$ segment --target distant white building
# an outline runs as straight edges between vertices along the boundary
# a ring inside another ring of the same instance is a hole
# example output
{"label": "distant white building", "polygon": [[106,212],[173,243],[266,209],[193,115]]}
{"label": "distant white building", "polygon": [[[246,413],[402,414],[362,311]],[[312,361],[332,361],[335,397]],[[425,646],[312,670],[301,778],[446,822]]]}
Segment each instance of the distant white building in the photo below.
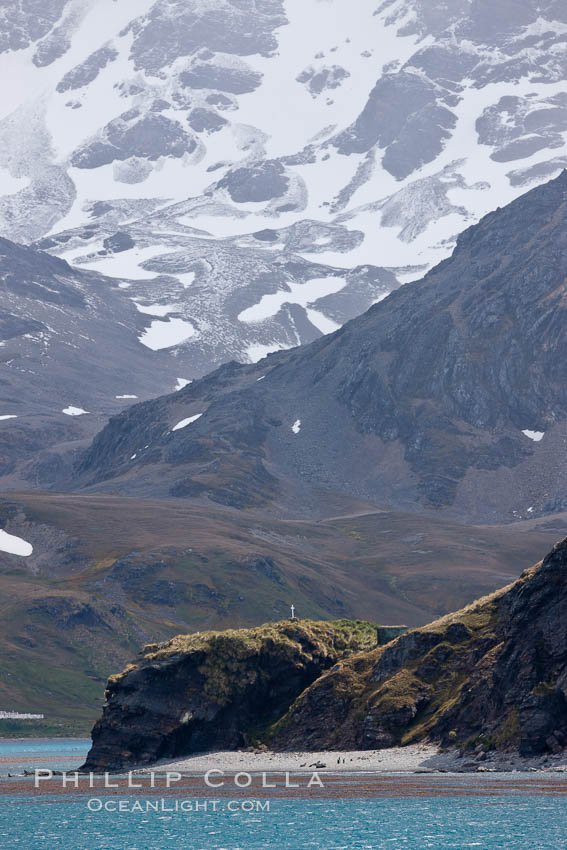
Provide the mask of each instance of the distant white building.
{"label": "distant white building", "polygon": [[0,710],[0,720],[40,720],[44,719],[44,714],[19,713],[17,712],[3,711]]}

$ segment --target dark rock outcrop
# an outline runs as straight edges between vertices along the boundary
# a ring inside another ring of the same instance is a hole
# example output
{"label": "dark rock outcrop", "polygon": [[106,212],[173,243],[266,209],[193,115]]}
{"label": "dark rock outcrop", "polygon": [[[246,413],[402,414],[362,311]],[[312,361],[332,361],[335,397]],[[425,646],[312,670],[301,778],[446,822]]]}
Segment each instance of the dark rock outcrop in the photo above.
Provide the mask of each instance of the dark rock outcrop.
{"label": "dark rock outcrop", "polygon": [[102,131],[102,137],[86,144],[77,150],[73,156],[73,165],[79,168],[94,168],[117,161],[125,160],[134,156],[154,161],[163,156],[181,157],[186,153],[190,153],[196,148],[196,143],[192,136],[186,132],[181,124],[158,114],[151,114],[143,116],[135,109],[124,113],[109,123]]}
{"label": "dark rock outcrop", "polygon": [[272,730],[272,746],[283,749],[306,748],[319,749],[373,749],[430,739],[446,745],[517,750],[524,757],[559,751],[567,747],[567,539],[558,544],[542,562],[524,572],[516,583],[424,628],[406,633],[382,648],[344,660],[320,678],[301,695],[284,718]]}
{"label": "dark rock outcrop", "polygon": [[323,622],[303,620],[269,624],[258,628],[182,635],[164,644],[147,645],[138,661],[108,680],[104,712],[92,731],[93,744],[84,766],[84,770],[114,770],[211,749],[231,749],[254,742],[267,726],[281,717],[296,697],[324,671],[348,655],[377,645],[382,637],[379,627],[366,622],[342,620]]}

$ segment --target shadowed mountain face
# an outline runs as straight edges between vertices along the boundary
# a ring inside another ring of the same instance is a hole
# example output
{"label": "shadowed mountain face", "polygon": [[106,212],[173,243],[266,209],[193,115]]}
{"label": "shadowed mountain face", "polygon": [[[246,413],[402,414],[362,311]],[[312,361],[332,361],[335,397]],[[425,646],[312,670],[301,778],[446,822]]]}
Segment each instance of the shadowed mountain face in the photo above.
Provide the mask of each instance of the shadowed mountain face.
{"label": "shadowed mountain face", "polygon": [[[266,288],[277,301],[279,288],[291,294],[292,287],[299,287],[299,299],[310,305],[325,296],[326,311],[344,320],[357,314],[398,285],[393,275],[386,270],[365,268],[349,271],[334,269],[296,257],[273,267],[254,246],[240,252],[237,264],[228,249],[207,248],[208,263],[200,266],[197,254],[192,255],[197,264],[194,273],[176,251],[174,238],[163,276],[144,271],[145,280],[129,281],[74,266],[44,251],[0,238],[0,359],[3,368],[0,383],[0,479],[6,487],[24,481],[35,486],[53,486],[65,470],[74,451],[83,447],[111,416],[137,399],[151,398],[179,388],[229,358],[248,360],[248,347],[262,356],[276,338],[283,348],[320,338],[329,327],[318,328],[308,320],[303,307],[283,302],[271,323],[270,337],[253,322],[241,324],[240,333],[233,327],[239,314],[247,311]],[[128,233],[109,234],[102,251],[118,258],[132,240]],[[178,300],[189,284],[199,305],[187,320]],[[201,328],[213,324],[217,330],[208,341],[201,334]],[[227,288],[237,281],[237,288],[227,300]],[[179,341],[192,338],[194,346],[179,346]],[[183,268],[183,283],[172,276]],[[193,280],[199,268],[203,272],[198,283]],[[213,278],[202,269],[216,269]],[[90,237],[86,228],[78,241]]]}
{"label": "shadowed mountain face", "polygon": [[177,394],[139,405],[112,419],[80,461],[74,487],[107,487],[135,495],[207,496],[217,502],[242,507],[275,504],[310,511],[321,488],[363,498],[392,508],[439,508],[470,520],[502,520],[561,510],[566,498],[561,448],[567,433],[567,353],[565,304],[567,260],[567,173],[491,214],[460,235],[454,254],[417,283],[406,285],[337,332],[302,348],[273,355],[253,366],[228,365]]}

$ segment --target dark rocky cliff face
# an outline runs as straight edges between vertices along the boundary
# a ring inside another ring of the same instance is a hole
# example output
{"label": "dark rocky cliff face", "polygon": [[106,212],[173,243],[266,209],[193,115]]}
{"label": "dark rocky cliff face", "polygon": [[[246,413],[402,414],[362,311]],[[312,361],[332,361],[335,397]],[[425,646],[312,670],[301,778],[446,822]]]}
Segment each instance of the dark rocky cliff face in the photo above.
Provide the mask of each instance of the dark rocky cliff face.
{"label": "dark rocky cliff face", "polygon": [[[397,508],[443,508],[468,519],[510,519],[558,510],[565,506],[564,469],[556,454],[567,432],[566,282],[567,266],[567,178],[567,173],[491,214],[462,234],[453,255],[417,283],[406,285],[337,332],[302,348],[276,354],[253,366],[230,364],[175,395],[137,406],[113,419],[85,454],[78,469],[80,486],[112,486],[125,492],[183,496],[206,495],[221,502],[241,506],[284,500],[283,491],[303,492],[313,486],[345,492]],[[188,427],[172,431],[179,419],[203,414]]]}
{"label": "dark rocky cliff face", "polygon": [[283,621],[257,628],[182,635],[164,644],[146,646],[139,660],[108,680],[104,712],[92,732],[93,744],[83,769],[97,771],[114,770],[211,749],[232,749],[255,741],[266,726],[281,717],[296,697],[325,670],[352,653],[375,646],[391,637],[391,631],[365,622],[344,620],[325,622],[304,621]]}
{"label": "dark rocky cliff face", "polygon": [[307,689],[273,730],[272,745],[281,749],[308,748],[379,748],[426,739],[440,740],[443,744],[517,750],[524,756],[561,751],[567,744],[567,540],[563,541],[539,564],[525,571],[516,583],[458,612],[400,637],[383,647],[341,662]]}

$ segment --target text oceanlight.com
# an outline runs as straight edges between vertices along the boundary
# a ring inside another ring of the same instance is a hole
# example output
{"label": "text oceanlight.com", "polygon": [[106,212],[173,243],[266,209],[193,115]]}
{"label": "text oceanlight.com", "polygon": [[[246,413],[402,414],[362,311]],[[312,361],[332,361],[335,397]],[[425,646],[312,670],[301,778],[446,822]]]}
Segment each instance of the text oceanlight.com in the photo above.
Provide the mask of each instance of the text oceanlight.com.
{"label": "text oceanlight.com", "polygon": [[87,807],[90,812],[129,813],[165,813],[202,814],[216,813],[223,810],[231,812],[257,813],[270,812],[270,801],[264,800],[196,800],[184,799],[180,800],[166,799],[114,799],[92,798],[88,800]]}
{"label": "text oceanlight.com", "polygon": [[225,810],[231,812],[270,812],[270,800],[174,800],[161,798],[160,800],[130,800],[102,799],[98,797],[93,797],[88,801],[87,806],[89,812],[124,812],[146,814],[153,812],[160,814],[210,814]]}

